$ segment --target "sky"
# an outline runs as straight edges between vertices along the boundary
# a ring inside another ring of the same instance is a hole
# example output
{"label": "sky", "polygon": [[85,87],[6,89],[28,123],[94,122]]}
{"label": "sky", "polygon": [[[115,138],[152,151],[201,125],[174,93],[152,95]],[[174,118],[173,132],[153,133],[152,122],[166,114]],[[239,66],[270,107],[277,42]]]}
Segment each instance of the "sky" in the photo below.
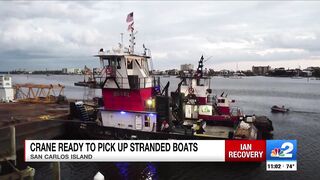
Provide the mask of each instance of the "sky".
{"label": "sky", "polygon": [[211,57],[204,66],[216,70],[226,69],[237,70],[251,69],[252,65],[268,65],[272,67],[299,68],[305,68],[309,66],[320,66],[320,2],[307,2],[285,1],[278,2],[248,1],[224,1],[162,1],[123,1],[119,2],[101,1],[0,1],[0,71],[19,69],[34,70],[70,68],[74,67],[83,68],[85,64],[90,67],[99,67],[98,60],[94,56],[100,48],[109,49],[116,47],[120,41],[120,33],[124,33],[124,42],[128,45],[128,36],[126,19],[127,13],[134,12],[134,20],[135,28],[138,32],[136,36],[136,50],[142,52],[142,44],[151,49],[154,69],[167,69],[180,68],[180,64],[190,63],[196,65],[202,54],[207,59]]}

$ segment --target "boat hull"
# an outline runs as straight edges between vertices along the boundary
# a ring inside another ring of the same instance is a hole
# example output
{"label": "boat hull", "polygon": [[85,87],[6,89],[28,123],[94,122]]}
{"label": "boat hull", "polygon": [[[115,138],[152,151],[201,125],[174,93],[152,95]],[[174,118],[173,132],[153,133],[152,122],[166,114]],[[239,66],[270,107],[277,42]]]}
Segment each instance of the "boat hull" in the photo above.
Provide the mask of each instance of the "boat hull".
{"label": "boat hull", "polygon": [[221,140],[232,139],[233,137],[233,133],[228,136],[219,136],[221,137],[215,136],[211,136],[200,134],[202,135],[193,135],[191,131],[192,130],[188,130],[181,128],[177,129],[173,132],[168,133],[166,132],[152,132],[140,131],[128,129],[124,129],[112,127],[101,126],[94,124],[90,124],[82,123],[80,131],[81,135],[91,139],[124,139],[122,140],[129,139],[150,140],[150,139],[155,140],[167,140],[171,139],[190,140]]}
{"label": "boat hull", "polygon": [[283,108],[273,107],[272,106],[271,111],[276,113],[277,112],[281,113],[285,113],[289,111],[289,109]]}

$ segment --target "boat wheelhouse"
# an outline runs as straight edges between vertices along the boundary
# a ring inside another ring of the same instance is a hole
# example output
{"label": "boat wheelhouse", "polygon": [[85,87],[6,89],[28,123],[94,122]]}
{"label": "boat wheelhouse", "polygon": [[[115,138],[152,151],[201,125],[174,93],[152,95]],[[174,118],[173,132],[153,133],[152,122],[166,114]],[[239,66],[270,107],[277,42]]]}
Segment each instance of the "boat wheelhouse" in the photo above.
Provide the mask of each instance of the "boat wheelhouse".
{"label": "boat wheelhouse", "polygon": [[157,116],[155,102],[155,96],[159,91],[159,80],[149,74],[150,71],[149,66],[149,62],[151,58],[150,53],[147,56],[147,48],[144,47],[144,53],[138,54],[134,52],[135,39],[133,29],[130,34],[130,47],[125,49],[121,43],[119,47],[120,48],[105,52],[102,48],[96,56],[100,59],[100,63],[103,68],[104,80],[102,88],[102,93],[104,104],[104,108],[101,112],[103,126],[146,131],[156,131],[157,121]]}

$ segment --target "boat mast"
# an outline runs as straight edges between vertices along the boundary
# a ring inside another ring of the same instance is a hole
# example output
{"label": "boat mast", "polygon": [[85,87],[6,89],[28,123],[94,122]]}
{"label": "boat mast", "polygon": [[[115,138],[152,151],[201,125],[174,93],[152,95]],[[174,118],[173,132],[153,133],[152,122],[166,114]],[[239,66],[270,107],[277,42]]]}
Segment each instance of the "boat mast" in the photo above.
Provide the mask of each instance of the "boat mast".
{"label": "boat mast", "polygon": [[134,29],[135,28],[131,27],[130,34],[130,38],[129,42],[130,42],[129,48],[129,52],[130,54],[134,54],[135,39],[135,37],[136,31],[134,34]]}
{"label": "boat mast", "polygon": [[203,55],[202,55],[198,63],[198,67],[196,73],[197,81],[197,85],[200,85],[200,78],[204,77],[203,76],[203,59],[204,61]]}
{"label": "boat mast", "polygon": [[123,53],[123,45],[124,47],[123,42],[123,34],[125,33],[120,33],[120,41],[121,39],[120,48]]}

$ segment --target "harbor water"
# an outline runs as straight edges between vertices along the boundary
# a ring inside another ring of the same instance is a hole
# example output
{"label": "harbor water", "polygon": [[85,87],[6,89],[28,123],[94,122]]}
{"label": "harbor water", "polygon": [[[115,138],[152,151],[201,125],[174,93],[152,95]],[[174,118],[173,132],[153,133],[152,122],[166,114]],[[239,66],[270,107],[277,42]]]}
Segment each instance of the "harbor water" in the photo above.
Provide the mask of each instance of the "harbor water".
{"label": "harbor water", "polygon": [[[273,121],[274,131],[274,139],[298,139],[298,171],[294,172],[266,172],[265,163],[258,164],[252,163],[200,163],[158,163],[152,162],[138,163],[61,163],[62,179],[69,180],[93,179],[94,175],[99,171],[108,179],[147,179],[148,177],[152,179],[251,179],[320,179],[320,154],[316,153],[320,150],[320,143],[318,142],[320,135],[320,81],[306,78],[300,79],[265,77],[244,77],[240,79],[236,79],[219,77],[213,77],[211,83],[211,87],[214,93],[220,95],[223,91],[231,99],[237,100],[233,106],[238,106],[247,114],[266,115]],[[14,83],[26,83],[61,84],[65,85],[65,95],[70,99],[89,99],[96,96],[101,96],[101,91],[90,89],[83,87],[75,87],[72,83],[83,80],[83,76],[73,75],[12,75]],[[36,169],[36,178],[41,180],[52,179],[51,173],[50,163],[30,163],[28,164]],[[271,113],[270,107],[274,105],[284,105],[290,109],[290,113],[280,114]],[[174,77],[162,78],[161,82],[163,87],[167,81],[170,81],[170,91],[175,90],[179,80]]]}

